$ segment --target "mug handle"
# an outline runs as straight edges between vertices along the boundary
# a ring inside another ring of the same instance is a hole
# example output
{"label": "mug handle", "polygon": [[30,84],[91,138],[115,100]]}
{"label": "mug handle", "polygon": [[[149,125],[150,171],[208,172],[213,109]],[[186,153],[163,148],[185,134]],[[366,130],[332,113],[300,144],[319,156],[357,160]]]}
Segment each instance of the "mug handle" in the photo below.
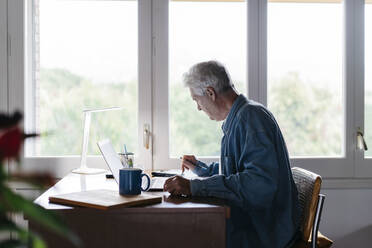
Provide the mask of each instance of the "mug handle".
{"label": "mug handle", "polygon": [[146,174],[141,174],[141,179],[142,181],[142,177],[144,176],[147,178],[147,182],[148,182],[147,186],[144,190],[141,185],[141,190],[143,191],[147,191],[150,187],[150,177]]}

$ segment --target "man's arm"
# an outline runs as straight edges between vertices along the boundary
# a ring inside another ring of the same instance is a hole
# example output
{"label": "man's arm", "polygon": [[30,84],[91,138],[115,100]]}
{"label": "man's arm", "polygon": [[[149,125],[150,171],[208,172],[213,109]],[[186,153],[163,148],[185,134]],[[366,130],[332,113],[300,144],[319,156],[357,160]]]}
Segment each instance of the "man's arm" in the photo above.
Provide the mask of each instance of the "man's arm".
{"label": "man's arm", "polygon": [[190,182],[191,194],[194,196],[208,196],[226,199],[235,205],[246,209],[250,209],[254,208],[258,209],[270,205],[277,188],[278,176],[278,164],[276,150],[274,145],[271,140],[265,132],[258,132],[246,137],[240,160],[244,167],[244,170],[230,176],[218,175],[202,180],[195,179]]}
{"label": "man's arm", "polygon": [[201,161],[197,160],[195,168],[192,171],[196,174],[201,177],[210,177],[210,176],[218,174],[219,168],[219,163],[214,162],[209,165],[207,165]]}

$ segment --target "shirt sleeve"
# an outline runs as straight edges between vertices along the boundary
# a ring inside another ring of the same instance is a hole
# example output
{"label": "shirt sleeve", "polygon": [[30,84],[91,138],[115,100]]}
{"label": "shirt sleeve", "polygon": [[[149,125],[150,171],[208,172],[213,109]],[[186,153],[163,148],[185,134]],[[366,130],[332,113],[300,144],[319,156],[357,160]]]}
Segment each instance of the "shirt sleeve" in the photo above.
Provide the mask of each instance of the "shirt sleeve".
{"label": "shirt sleeve", "polygon": [[219,163],[214,162],[209,165],[206,164],[201,161],[198,160],[194,169],[193,172],[200,177],[208,177],[213,175],[218,174],[219,168]]}
{"label": "shirt sleeve", "polygon": [[270,206],[277,189],[278,177],[278,164],[275,146],[271,140],[265,132],[256,132],[245,138],[245,143],[242,145],[243,149],[238,163],[244,167],[242,171],[227,177],[223,175],[217,175],[201,180],[195,179],[190,182],[191,192],[193,196],[203,196],[216,197],[225,199],[232,204],[245,209],[260,209]]}

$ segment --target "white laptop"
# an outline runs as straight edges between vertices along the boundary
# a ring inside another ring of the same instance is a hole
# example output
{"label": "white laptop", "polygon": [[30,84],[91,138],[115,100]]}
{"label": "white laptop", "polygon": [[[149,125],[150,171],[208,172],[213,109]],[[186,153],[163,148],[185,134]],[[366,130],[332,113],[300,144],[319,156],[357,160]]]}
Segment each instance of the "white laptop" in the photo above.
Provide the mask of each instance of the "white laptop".
{"label": "white laptop", "polygon": [[[113,176],[115,180],[119,185],[119,170],[123,168],[124,168],[116,151],[115,151],[113,146],[109,139],[104,139],[106,140],[99,141],[97,144],[103,156],[105,161],[113,175]],[[157,191],[162,191],[165,181],[168,178],[161,177],[163,178],[157,177],[151,179],[150,190]]]}

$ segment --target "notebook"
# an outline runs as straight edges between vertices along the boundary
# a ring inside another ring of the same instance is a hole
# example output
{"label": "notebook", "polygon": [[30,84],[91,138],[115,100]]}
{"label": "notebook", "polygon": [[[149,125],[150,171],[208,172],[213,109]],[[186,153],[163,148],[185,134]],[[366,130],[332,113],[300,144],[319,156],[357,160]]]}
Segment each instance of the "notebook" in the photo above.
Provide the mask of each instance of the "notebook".
{"label": "notebook", "polygon": [[118,191],[103,189],[99,190],[94,190],[77,192],[52,196],[49,197],[49,201],[53,203],[63,204],[64,205],[77,206],[94,208],[104,210],[120,207],[129,207],[141,205],[145,205],[159,203],[162,201],[162,197],[149,194],[150,193],[143,193],[139,195],[135,195],[131,196],[126,195],[124,196],[119,194]]}

